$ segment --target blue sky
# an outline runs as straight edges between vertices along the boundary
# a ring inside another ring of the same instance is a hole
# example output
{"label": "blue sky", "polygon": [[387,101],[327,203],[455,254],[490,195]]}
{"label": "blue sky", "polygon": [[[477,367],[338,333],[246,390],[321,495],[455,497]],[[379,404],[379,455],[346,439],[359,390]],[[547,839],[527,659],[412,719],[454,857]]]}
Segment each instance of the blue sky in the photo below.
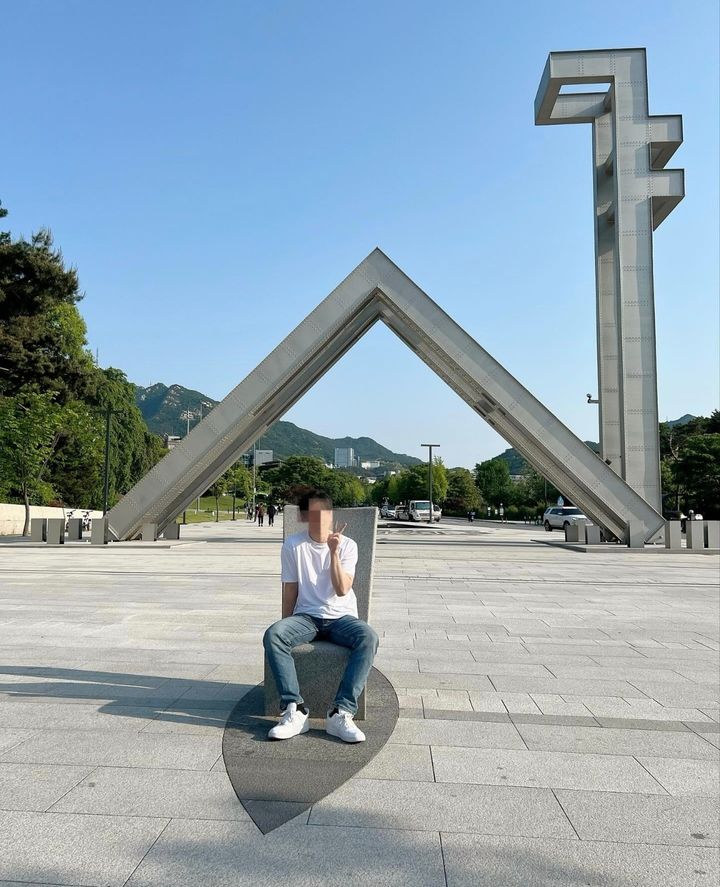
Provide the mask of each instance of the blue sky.
{"label": "blue sky", "polygon": [[[660,417],[708,413],[718,406],[718,5],[715,1],[531,3],[431,2],[127,2],[0,2],[4,126],[0,138],[0,194],[14,235],[50,226],[68,262],[78,267],[86,299],[79,305],[101,364],[121,367],[136,384],[178,383],[221,399],[377,244],[496,358],[582,438],[597,440],[597,413],[584,396],[596,392],[595,300],[590,126],[534,127],[533,102],[548,51],[645,45],[648,51],[650,114],[683,114],[685,141],[670,165],[686,168],[686,198],[654,235]],[[376,327],[285,417],[326,436],[369,435],[395,450],[422,456],[421,441],[438,441],[446,464],[470,466],[503,450],[506,444],[384,327]]]}

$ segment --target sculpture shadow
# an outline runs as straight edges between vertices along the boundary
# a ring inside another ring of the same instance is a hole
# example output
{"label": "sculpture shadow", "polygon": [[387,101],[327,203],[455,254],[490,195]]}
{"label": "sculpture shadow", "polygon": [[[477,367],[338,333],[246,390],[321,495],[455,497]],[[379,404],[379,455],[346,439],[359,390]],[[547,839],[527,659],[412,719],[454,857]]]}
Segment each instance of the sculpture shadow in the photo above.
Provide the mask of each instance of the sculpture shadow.
{"label": "sculpture shadow", "polygon": [[276,723],[277,716],[265,716],[264,688],[261,683],[244,696],[230,714],[223,737],[223,758],[228,776],[238,798],[259,829],[265,834],[294,818],[340,786],[367,765],[384,746],[393,732],[399,716],[398,700],[390,681],[374,667],[370,673],[367,684],[368,704],[366,718],[361,725],[367,737],[365,742],[348,744],[325,733],[324,713],[311,712],[310,726],[310,731],[288,741],[271,741],[267,739],[268,730]]}

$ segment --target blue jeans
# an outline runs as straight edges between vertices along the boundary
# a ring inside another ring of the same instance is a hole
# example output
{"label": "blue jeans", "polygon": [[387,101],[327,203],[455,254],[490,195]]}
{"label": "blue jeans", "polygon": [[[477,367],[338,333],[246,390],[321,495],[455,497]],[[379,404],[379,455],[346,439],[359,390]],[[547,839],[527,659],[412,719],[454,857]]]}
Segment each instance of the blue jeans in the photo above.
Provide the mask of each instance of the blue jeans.
{"label": "blue jeans", "polygon": [[334,707],[356,714],[358,706],[357,701],[365,685],[379,642],[376,632],[365,622],[349,615],[334,619],[327,619],[300,613],[277,621],[266,630],[263,639],[263,645],[278,689],[282,709],[294,701],[299,707],[304,701],[300,693],[295,665],[291,651],[293,647],[319,638],[351,649],[350,656],[333,703]]}

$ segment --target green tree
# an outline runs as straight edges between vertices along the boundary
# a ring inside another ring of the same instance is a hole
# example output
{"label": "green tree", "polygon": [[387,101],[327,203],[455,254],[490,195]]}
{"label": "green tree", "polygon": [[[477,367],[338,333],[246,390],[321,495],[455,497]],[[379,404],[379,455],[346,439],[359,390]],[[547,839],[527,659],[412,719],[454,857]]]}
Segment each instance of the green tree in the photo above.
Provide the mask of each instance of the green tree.
{"label": "green tree", "polygon": [[687,510],[691,509],[702,514],[707,519],[714,519],[720,517],[720,433],[692,435],[685,440],[680,457],[674,468],[675,477],[679,486],[684,492],[684,498]]}
{"label": "green tree", "polygon": [[209,489],[210,494],[215,498],[215,510],[216,522],[219,522],[220,502],[220,497],[224,495],[228,489],[228,478],[227,473],[225,473],[218,478]]}
{"label": "green tree", "polygon": [[227,470],[226,474],[227,480],[227,490],[235,492],[237,498],[247,501],[251,499],[253,487],[252,480],[252,474],[242,462],[237,462]]}
{"label": "green tree", "polygon": [[349,472],[327,468],[321,459],[307,456],[291,456],[279,467],[263,471],[263,478],[270,485],[273,498],[279,501],[292,501],[309,488],[323,489],[333,500],[338,507],[349,507],[367,502],[369,495],[366,488],[359,479]]}
{"label": "green tree", "polygon": [[523,473],[522,479],[513,485],[510,502],[520,510],[531,516],[535,516],[546,507],[546,502],[550,504],[556,502],[561,493],[553,484],[528,465]]}
{"label": "green tree", "polygon": [[52,234],[44,229],[32,235],[30,240],[13,240],[9,232],[0,232],[0,364],[0,395],[11,395],[22,389],[56,394],[56,402],[61,405],[73,397],[83,398],[92,392],[94,382],[93,361],[85,341],[85,324],[75,306],[82,298],[76,269],[65,267],[61,252],[54,248]]}
{"label": "green tree", "polygon": [[443,506],[443,511],[449,514],[463,515],[470,511],[479,509],[483,503],[471,471],[465,468],[459,467],[446,470],[448,483],[447,492]]}
{"label": "green tree", "polygon": [[321,459],[308,456],[291,456],[277,468],[269,469],[263,472],[263,477],[270,487],[274,498],[280,501],[290,501],[297,496],[298,492],[304,488],[312,487],[323,488],[329,471]]}
{"label": "green tree", "polygon": [[[408,501],[412,499],[428,499],[428,469],[427,464],[414,465],[391,478],[390,488],[393,490],[395,501]],[[447,470],[439,457],[433,460],[432,476],[433,502],[442,503],[446,498],[448,487],[448,481]]]}
{"label": "green tree", "polygon": [[388,494],[390,477],[383,477],[385,478],[380,478],[370,487],[370,499],[373,504],[380,506],[386,498],[390,498]]}
{"label": "green tree", "polygon": [[338,507],[351,507],[364,504],[367,498],[366,488],[358,478],[350,473],[338,470],[325,469],[326,473],[321,487],[332,497],[334,504]]}
{"label": "green tree", "polygon": [[134,486],[166,452],[162,439],[148,431],[142,416],[135,402],[134,388],[121,370],[114,368],[97,370],[97,392],[90,402],[90,406],[102,427],[104,440],[105,419],[108,408],[111,412],[110,425],[110,459],[109,486],[110,504],[114,503]]}
{"label": "green tree", "polygon": [[52,488],[44,478],[48,462],[57,444],[63,424],[66,419],[51,395],[24,392],[16,398],[0,397],[0,478],[5,489],[19,496],[25,507],[24,536],[29,534],[31,501],[44,502],[52,495]]}
{"label": "green tree", "polygon": [[80,401],[71,399],[63,409],[66,419],[59,433],[56,447],[48,463],[48,473],[55,491],[55,498],[74,507],[89,508],[98,508],[102,506],[103,484],[104,440],[103,424],[99,415]]}
{"label": "green tree", "polygon": [[513,494],[509,469],[507,464],[503,459],[495,458],[476,465],[475,470],[475,483],[484,501],[489,505],[496,507],[501,503],[506,504],[510,502]]}

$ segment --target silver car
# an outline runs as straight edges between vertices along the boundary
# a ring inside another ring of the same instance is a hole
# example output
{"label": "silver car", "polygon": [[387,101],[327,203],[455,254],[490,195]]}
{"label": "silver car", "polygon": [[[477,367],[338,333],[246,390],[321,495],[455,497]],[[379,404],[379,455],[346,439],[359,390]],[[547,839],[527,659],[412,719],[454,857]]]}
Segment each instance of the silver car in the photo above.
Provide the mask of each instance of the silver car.
{"label": "silver car", "polygon": [[543,516],[543,523],[546,531],[550,532],[554,529],[564,529],[571,525],[579,523],[591,523],[590,519],[577,507],[563,506],[565,507],[556,506],[547,508]]}

